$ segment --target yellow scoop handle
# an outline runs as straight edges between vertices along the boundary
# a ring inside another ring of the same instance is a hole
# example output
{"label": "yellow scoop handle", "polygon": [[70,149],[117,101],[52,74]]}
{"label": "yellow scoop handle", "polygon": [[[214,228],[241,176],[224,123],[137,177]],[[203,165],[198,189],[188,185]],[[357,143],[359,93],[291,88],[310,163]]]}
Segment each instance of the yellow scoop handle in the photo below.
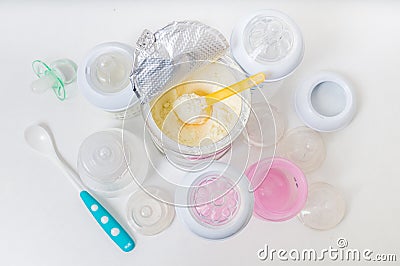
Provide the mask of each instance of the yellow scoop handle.
{"label": "yellow scoop handle", "polygon": [[256,74],[249,77],[245,79],[227,87],[204,96],[205,100],[208,105],[212,105],[227,98],[239,93],[245,90],[253,87],[265,81],[266,77],[264,73],[260,73]]}

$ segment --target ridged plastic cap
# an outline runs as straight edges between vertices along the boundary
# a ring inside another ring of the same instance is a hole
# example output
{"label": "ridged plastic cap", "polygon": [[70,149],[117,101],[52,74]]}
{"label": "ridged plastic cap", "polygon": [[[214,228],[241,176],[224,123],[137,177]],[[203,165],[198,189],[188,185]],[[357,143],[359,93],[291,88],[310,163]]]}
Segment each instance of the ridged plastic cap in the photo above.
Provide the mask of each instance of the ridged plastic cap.
{"label": "ridged plastic cap", "polygon": [[274,81],[282,79],[292,73],[302,61],[304,50],[303,38],[300,29],[293,20],[284,13],[274,10],[260,10],[240,19],[233,31],[231,37],[231,50],[235,59],[239,64],[247,73],[252,75],[263,71],[267,76],[267,81]]}
{"label": "ridged plastic cap", "polygon": [[214,162],[206,168],[200,171],[188,173],[184,178],[184,185],[186,189],[177,190],[175,197],[175,202],[184,203],[186,206],[177,206],[176,209],[178,214],[193,233],[205,238],[212,239],[224,239],[237,233],[245,227],[252,215],[254,200],[252,193],[249,192],[249,182],[245,176],[230,166],[226,164],[218,162]]}

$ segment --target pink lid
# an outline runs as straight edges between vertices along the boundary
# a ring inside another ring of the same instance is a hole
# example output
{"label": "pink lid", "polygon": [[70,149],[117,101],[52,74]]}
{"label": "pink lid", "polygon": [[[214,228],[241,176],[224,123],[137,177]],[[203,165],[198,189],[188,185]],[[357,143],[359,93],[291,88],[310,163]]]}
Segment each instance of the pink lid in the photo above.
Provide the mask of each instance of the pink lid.
{"label": "pink lid", "polygon": [[257,217],[267,220],[274,221],[282,221],[290,219],[299,213],[304,206],[307,198],[308,189],[305,175],[295,164],[288,160],[276,157],[274,158],[266,158],[252,165],[246,170],[246,174],[255,190],[254,193],[255,201],[254,212]]}
{"label": "pink lid", "polygon": [[191,194],[191,203],[194,207],[192,211],[196,219],[204,223],[214,226],[222,225],[227,223],[232,220],[234,220],[240,205],[240,198],[238,190],[234,184],[227,178],[223,176],[219,176],[214,174],[214,175],[207,176],[201,179],[199,184],[195,185]]}

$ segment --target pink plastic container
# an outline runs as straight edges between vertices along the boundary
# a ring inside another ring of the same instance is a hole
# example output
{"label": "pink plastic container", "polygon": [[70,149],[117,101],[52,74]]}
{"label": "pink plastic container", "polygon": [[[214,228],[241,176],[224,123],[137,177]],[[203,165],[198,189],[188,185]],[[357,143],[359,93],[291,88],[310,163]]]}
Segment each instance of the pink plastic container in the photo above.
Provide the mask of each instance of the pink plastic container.
{"label": "pink plastic container", "polygon": [[246,175],[249,179],[254,190],[255,205],[254,206],[254,214],[259,218],[271,221],[285,221],[295,216],[301,211],[305,204],[307,199],[308,188],[306,178],[303,172],[292,162],[282,158],[277,157],[273,158],[266,158],[250,166],[246,171]]}

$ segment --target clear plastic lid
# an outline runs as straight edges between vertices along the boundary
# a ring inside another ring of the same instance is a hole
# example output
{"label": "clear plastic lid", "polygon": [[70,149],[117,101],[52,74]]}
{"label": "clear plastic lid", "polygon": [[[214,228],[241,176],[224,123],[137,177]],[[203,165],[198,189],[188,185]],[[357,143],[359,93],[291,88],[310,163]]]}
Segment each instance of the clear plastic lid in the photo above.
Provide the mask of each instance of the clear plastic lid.
{"label": "clear plastic lid", "polygon": [[188,186],[177,190],[175,196],[175,202],[181,203],[184,206],[177,206],[177,212],[192,232],[202,237],[210,239],[223,239],[238,233],[248,222],[251,217],[253,208],[254,201],[253,194],[249,192],[249,183],[246,177],[242,173],[238,172],[231,166],[219,162],[215,162],[202,170],[197,172],[190,172],[184,178],[184,185]]}
{"label": "clear plastic lid", "polygon": [[175,211],[173,206],[164,202],[164,199],[168,198],[167,193],[159,188],[155,187],[146,187],[145,190],[139,190],[132,194],[127,203],[127,216],[129,224],[139,232],[145,235],[154,235],[161,232],[170,226],[175,216]]}
{"label": "clear plastic lid", "polygon": [[287,76],[293,72],[301,62],[304,52],[304,45],[301,31],[294,21],[284,13],[274,10],[260,10],[240,19],[233,30],[231,38],[231,50],[233,55],[237,61],[246,72],[251,75],[260,72],[264,72],[267,76],[267,82],[279,80]]}
{"label": "clear plastic lid", "polygon": [[122,136],[122,130],[114,129],[94,133],[85,139],[81,145],[78,156],[78,171],[83,183],[91,189],[97,192],[103,192],[110,196],[126,187],[133,182],[133,178],[128,172],[128,167],[136,173],[135,179],[142,181],[146,175],[148,162],[138,161],[139,157],[132,156],[142,151],[140,145],[141,141],[134,135],[126,132]]}
{"label": "clear plastic lid", "polygon": [[250,115],[249,120],[246,125],[246,129],[247,130],[243,131],[244,139],[250,144],[259,147],[269,147],[276,144],[282,137],[284,133],[286,125],[286,119],[281,112],[279,112],[277,108],[271,105],[264,103],[257,103],[252,105],[252,110]]}
{"label": "clear plastic lid", "polygon": [[305,206],[298,216],[302,223],[307,226],[314,229],[323,230],[327,230],[332,228],[339,224],[342,220],[345,214],[346,210],[346,203],[341,193],[334,187],[329,184],[321,182],[310,184],[308,197],[307,202]]}
{"label": "clear plastic lid", "polygon": [[287,132],[283,138],[278,144],[277,150],[277,154],[281,156],[290,160],[300,167],[305,173],[311,172],[317,169],[323,162],[325,160],[326,154],[325,146],[321,135],[317,132],[307,127],[297,127]]}

